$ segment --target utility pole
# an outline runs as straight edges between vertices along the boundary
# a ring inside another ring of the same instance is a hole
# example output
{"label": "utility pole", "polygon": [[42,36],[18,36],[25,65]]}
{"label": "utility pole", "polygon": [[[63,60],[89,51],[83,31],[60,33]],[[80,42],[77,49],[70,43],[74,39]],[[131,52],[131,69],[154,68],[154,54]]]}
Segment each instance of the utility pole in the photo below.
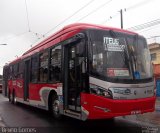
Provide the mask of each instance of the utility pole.
{"label": "utility pole", "polygon": [[123,29],[123,10],[121,8],[120,13],[120,17],[121,25],[121,29]]}

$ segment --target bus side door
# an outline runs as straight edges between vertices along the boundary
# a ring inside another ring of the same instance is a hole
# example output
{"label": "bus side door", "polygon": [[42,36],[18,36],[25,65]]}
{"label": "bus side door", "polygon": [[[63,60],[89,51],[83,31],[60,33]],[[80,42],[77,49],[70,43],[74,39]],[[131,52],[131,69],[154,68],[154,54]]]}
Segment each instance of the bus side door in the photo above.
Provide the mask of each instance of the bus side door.
{"label": "bus side door", "polygon": [[68,109],[74,111],[81,111],[80,98],[81,91],[85,88],[85,82],[86,64],[86,60],[84,46],[84,41],[80,41],[76,42],[73,42],[68,44],[64,46],[64,63],[63,67],[64,77],[64,101],[65,109]]}
{"label": "bus side door", "polygon": [[29,97],[29,89],[30,75],[30,59],[26,59],[28,60],[25,60],[24,65],[24,101],[27,101]]}

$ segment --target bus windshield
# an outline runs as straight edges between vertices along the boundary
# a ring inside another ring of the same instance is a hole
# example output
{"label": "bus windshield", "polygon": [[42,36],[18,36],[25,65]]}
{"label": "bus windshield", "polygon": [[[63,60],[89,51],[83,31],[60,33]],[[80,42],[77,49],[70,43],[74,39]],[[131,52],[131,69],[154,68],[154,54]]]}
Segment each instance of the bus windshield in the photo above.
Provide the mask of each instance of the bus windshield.
{"label": "bus windshield", "polygon": [[99,77],[103,79],[112,79],[117,81],[122,80],[126,80],[134,81],[132,80],[141,81],[148,79],[152,79],[152,70],[150,56],[146,41],[143,37],[136,35],[134,35],[123,33],[112,31],[103,31],[97,30],[95,31],[91,31],[91,54],[92,60],[91,58],[92,65],[91,70],[91,74],[97,77],[98,78]]}

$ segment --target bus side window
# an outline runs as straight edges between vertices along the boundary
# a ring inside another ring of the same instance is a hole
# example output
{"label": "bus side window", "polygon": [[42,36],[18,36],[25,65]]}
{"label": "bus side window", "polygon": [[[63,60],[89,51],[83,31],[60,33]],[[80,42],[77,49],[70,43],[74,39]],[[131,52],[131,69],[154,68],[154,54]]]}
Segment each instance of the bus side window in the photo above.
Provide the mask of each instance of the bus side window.
{"label": "bus side window", "polygon": [[51,50],[50,55],[51,53],[50,59],[49,74],[49,80],[55,82],[60,82],[61,78],[61,45],[58,46],[52,49]]}
{"label": "bus side window", "polygon": [[9,66],[9,79],[12,79],[12,66]]}
{"label": "bus side window", "polygon": [[39,76],[40,82],[47,82],[48,78],[47,79],[48,75],[48,60],[49,56],[48,51],[46,51],[40,54],[40,63],[39,74],[40,72]]}
{"label": "bus side window", "polygon": [[34,56],[33,58],[32,56],[31,67],[31,82],[37,82],[38,80],[38,76],[39,64],[38,59],[39,57],[38,56]]}
{"label": "bus side window", "polygon": [[23,62],[21,62],[19,63],[18,72],[18,78],[22,79],[23,77]]}
{"label": "bus side window", "polygon": [[13,79],[16,79],[18,75],[18,64],[14,64],[16,65],[13,65]]}

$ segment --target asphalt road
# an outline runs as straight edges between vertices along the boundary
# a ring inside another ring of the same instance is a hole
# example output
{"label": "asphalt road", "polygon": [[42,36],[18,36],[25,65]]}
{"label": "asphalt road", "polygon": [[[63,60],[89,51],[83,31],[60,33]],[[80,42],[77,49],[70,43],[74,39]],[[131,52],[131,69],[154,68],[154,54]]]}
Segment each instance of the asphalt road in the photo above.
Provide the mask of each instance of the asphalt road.
{"label": "asphalt road", "polygon": [[[9,100],[5,98],[1,95],[0,96],[0,116],[2,119],[4,125],[5,123],[5,127],[11,127],[16,128],[21,127],[34,129],[33,133],[34,132],[39,133],[88,133],[101,133],[99,132],[106,133],[147,133],[143,131],[145,131],[158,130],[156,126],[151,124],[138,121],[134,117],[130,117],[126,119],[122,117],[118,117],[113,120],[114,121],[107,120],[103,120],[85,121],[81,121],[67,117],[66,117],[61,120],[56,120],[50,116],[48,112],[43,110],[28,106],[22,104],[14,105],[13,105],[7,101]],[[3,131],[4,133],[4,128]]]}

